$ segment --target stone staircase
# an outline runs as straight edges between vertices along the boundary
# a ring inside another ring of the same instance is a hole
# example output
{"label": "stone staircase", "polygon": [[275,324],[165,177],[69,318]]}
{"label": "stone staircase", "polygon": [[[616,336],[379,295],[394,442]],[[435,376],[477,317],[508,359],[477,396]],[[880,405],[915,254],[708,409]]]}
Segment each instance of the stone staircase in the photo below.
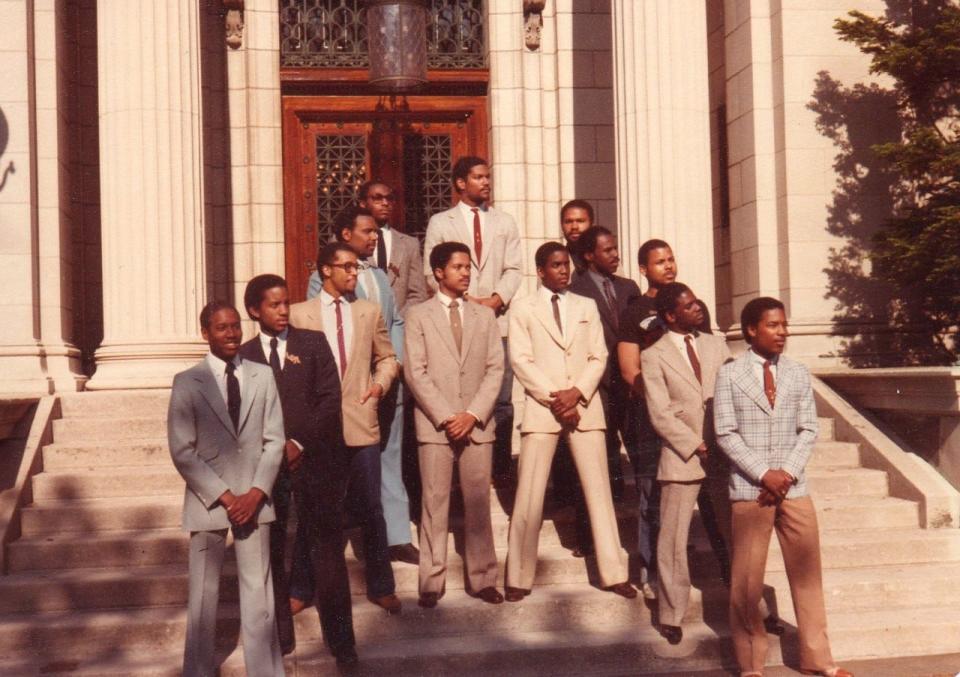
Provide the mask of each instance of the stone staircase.
{"label": "stone staircase", "polygon": [[[7,546],[9,569],[0,581],[0,675],[178,675],[187,595],[186,535],[179,529],[182,483],[169,460],[165,437],[166,392],[68,394],[62,398],[62,419],[54,422],[54,442],[43,449],[43,472],[33,477],[33,503],[22,511],[22,537]],[[548,508],[541,534],[540,560],[535,592],[521,604],[486,605],[464,595],[458,518],[454,516],[447,595],[433,611],[416,607],[417,569],[412,565],[394,564],[403,615],[389,617],[365,600],[361,564],[348,551],[356,633],[364,674],[463,675],[685,674],[729,664],[726,597],[705,537],[695,524],[691,562],[695,590],[681,645],[670,647],[654,629],[655,606],[596,590],[594,563],[570,557],[573,535],[571,511]],[[960,530],[920,530],[917,504],[888,496],[886,472],[860,468],[858,446],[833,440],[833,421],[822,418],[822,433],[809,472],[821,526],[826,600],[835,657],[843,659],[948,653],[960,646]],[[298,648],[286,661],[288,675],[336,675],[335,665],[320,642],[317,615],[310,609],[296,617]],[[218,639],[225,675],[243,675],[235,574],[229,560],[225,570]],[[767,574],[771,602],[788,625],[795,623],[779,548],[773,539]],[[493,496],[495,537],[502,564],[507,539],[509,496]],[[782,642],[772,641],[771,661],[796,664],[796,634],[789,631]],[[620,507],[621,531],[629,549],[636,522],[632,509]]]}

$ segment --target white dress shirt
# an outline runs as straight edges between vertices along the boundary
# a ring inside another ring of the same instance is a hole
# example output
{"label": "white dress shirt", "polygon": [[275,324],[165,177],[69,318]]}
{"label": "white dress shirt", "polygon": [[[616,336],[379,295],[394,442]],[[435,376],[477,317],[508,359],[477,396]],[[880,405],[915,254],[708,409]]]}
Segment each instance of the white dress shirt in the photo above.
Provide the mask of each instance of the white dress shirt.
{"label": "white dress shirt", "polygon": [[[226,362],[209,351],[206,356],[206,361],[214,376],[219,390],[225,405],[228,405],[227,379],[226,370]],[[242,394],[243,378],[243,374],[242,359],[237,354],[232,361],[236,368],[234,373],[240,386],[240,391]]]}
{"label": "white dress shirt", "polygon": [[446,295],[446,293],[441,290],[436,294],[436,297],[444,308],[444,310],[449,322],[450,306],[455,299],[458,303],[457,312],[459,313],[462,327],[464,318],[464,305],[469,301],[465,298],[454,299]]}
{"label": "white dress shirt", "polygon": [[667,333],[668,338],[681,354],[684,360],[694,374],[696,373],[691,362],[687,351],[686,336],[690,336],[694,339],[690,343],[693,348],[694,353],[699,361],[699,353],[697,349],[695,339],[697,335],[695,332],[684,334],[670,330]]}
{"label": "white dress shirt", "polygon": [[550,308],[552,317],[552,311],[553,303],[552,299],[554,295],[558,295],[558,303],[561,322],[561,336],[565,338],[568,330],[567,311],[567,304],[566,289],[559,292],[554,292],[542,285],[539,288],[538,293],[541,298]]}
{"label": "white dress shirt", "polygon": [[[385,250],[387,254],[387,263],[389,264],[390,260],[392,240],[392,229],[389,224],[387,224],[379,227],[379,237],[384,243]],[[378,251],[376,248],[374,252],[368,259],[374,267],[379,267]]]}
{"label": "white dress shirt", "polygon": [[264,355],[267,360],[268,366],[271,351],[270,346],[271,339],[277,338],[277,350],[281,371],[285,366],[286,348],[288,332],[288,328],[275,337],[269,335],[262,332],[259,335]]}
{"label": "white dress shirt", "polygon": [[[340,355],[338,346],[336,312],[333,298],[324,288],[318,296],[321,307],[321,317],[324,335],[330,347],[337,365],[338,377],[341,373]],[[345,297],[340,297],[341,305],[342,326],[345,351],[348,361],[351,354],[353,334],[352,317],[352,311]]]}

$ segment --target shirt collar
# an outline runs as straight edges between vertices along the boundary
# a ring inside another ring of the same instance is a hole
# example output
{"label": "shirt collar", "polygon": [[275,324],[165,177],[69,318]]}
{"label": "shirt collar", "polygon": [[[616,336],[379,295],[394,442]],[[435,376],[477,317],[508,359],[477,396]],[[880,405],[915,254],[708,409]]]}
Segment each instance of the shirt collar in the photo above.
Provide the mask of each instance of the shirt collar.
{"label": "shirt collar", "polygon": [[436,295],[441,304],[446,308],[449,308],[451,303],[455,300],[458,302],[458,307],[462,307],[465,303],[465,299],[461,298],[459,299],[453,299],[441,291],[438,291]]}
{"label": "shirt collar", "polygon": [[542,285],[539,288],[540,294],[542,298],[549,302],[552,302],[552,298],[554,294],[558,295],[561,302],[564,298],[567,291],[566,289],[555,292]]}
{"label": "shirt collar", "polygon": [[472,207],[462,200],[457,203],[468,215],[472,216],[472,210],[475,208],[481,213],[485,213],[488,211],[488,207],[487,203],[484,203],[475,207]]}
{"label": "shirt collar", "polygon": [[[762,365],[768,360],[764,357],[755,352],[751,347],[747,352],[748,358],[752,362],[757,364]],[[779,355],[775,355],[769,360],[772,365],[777,366],[779,359]]]}
{"label": "shirt collar", "polygon": [[587,271],[589,275],[594,281],[597,285],[602,287],[606,280],[610,280],[611,284],[613,283],[613,279],[604,275],[593,270],[588,269]]}
{"label": "shirt collar", "polygon": [[[318,297],[320,300],[321,304],[328,306],[333,306],[335,300],[333,296],[328,293],[325,289],[321,289],[321,291]],[[348,302],[345,296],[341,296],[341,301]]]}
{"label": "shirt collar", "polygon": [[283,343],[287,341],[289,331],[289,327],[287,327],[279,334],[275,337],[268,334],[264,332],[260,332],[259,337],[260,335],[261,342],[265,348],[269,348],[269,345],[272,338],[277,338],[279,343]]}
{"label": "shirt collar", "polygon": [[[220,377],[225,374],[227,362],[226,362],[211,352],[207,352],[206,359],[208,365],[213,372],[215,376]],[[236,368],[240,368],[242,362],[239,354],[233,358],[232,362]]]}

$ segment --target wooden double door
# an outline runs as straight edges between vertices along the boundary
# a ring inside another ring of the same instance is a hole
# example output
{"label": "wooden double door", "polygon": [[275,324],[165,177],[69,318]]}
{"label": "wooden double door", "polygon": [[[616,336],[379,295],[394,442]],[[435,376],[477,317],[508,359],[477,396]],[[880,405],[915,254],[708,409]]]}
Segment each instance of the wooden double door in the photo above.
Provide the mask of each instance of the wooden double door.
{"label": "wooden double door", "polygon": [[397,197],[392,226],[422,239],[430,216],[451,206],[455,200],[450,171],[460,155],[486,155],[486,113],[484,97],[427,96],[410,97],[399,102],[368,96],[290,96],[283,99],[284,197],[286,277],[293,300],[303,300],[319,246],[333,238],[333,221],[340,211],[357,202],[359,188],[366,180],[377,179],[392,187]]}

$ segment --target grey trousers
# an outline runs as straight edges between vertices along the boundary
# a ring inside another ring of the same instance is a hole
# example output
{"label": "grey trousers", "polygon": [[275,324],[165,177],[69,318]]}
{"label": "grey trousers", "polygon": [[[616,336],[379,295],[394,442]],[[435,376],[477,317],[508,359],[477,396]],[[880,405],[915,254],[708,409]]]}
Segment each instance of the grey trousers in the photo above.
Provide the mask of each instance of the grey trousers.
{"label": "grey trousers", "polygon": [[[233,528],[239,585],[241,618],[241,636],[247,675],[251,677],[275,677],[284,675],[282,656],[277,635],[270,560],[269,524]],[[189,583],[188,616],[183,666],[183,677],[214,677],[217,673],[215,654],[216,624],[220,579],[227,534],[225,530],[191,532],[189,551]]]}

